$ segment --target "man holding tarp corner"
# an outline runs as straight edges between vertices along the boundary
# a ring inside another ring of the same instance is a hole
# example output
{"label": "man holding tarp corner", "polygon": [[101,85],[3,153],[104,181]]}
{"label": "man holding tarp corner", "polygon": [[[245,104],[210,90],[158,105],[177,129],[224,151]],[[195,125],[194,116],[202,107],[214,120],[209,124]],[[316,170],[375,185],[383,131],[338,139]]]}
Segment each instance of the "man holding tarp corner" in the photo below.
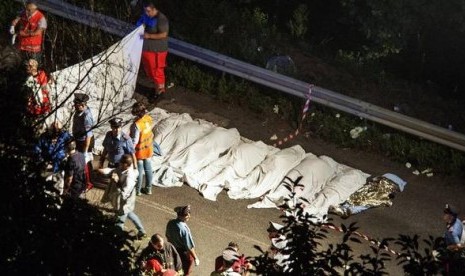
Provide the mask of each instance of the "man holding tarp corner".
{"label": "man holding tarp corner", "polygon": [[167,17],[159,11],[152,2],[144,3],[144,13],[136,23],[137,26],[144,25],[145,29],[143,37],[142,61],[146,75],[151,79],[152,79],[155,85],[155,98],[159,97],[166,91],[165,84],[165,74],[164,70],[166,66],[166,59],[168,51],[168,41],[169,23]]}

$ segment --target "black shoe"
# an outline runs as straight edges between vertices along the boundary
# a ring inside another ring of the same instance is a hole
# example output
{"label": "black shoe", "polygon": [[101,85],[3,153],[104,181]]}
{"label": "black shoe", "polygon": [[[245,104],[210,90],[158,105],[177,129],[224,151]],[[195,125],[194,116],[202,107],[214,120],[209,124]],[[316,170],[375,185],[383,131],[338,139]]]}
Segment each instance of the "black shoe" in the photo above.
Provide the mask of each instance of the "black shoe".
{"label": "black shoe", "polygon": [[147,234],[144,232],[139,231],[136,236],[137,240],[141,240],[147,237]]}

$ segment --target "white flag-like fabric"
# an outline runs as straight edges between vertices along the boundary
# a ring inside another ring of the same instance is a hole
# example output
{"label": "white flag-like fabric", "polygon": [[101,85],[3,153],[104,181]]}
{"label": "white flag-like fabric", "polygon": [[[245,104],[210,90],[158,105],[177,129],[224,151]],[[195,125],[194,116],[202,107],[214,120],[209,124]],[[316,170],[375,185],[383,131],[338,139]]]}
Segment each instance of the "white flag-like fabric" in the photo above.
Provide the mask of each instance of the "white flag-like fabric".
{"label": "white flag-like fabric", "polygon": [[[74,111],[73,102],[75,92],[84,93],[90,97],[88,105],[92,112],[94,121],[97,125],[96,133],[99,134],[99,126],[115,115],[126,117],[130,115],[126,110],[131,103],[136,84],[140,63],[143,40],[140,35],[144,33],[142,25],[103,52],[89,59],[61,70],[51,73],[55,82],[52,87],[50,92],[53,106],[57,108],[54,114],[48,118],[47,123],[50,123],[57,119],[70,129],[72,121],[71,119]],[[102,128],[106,129],[106,125]]]}

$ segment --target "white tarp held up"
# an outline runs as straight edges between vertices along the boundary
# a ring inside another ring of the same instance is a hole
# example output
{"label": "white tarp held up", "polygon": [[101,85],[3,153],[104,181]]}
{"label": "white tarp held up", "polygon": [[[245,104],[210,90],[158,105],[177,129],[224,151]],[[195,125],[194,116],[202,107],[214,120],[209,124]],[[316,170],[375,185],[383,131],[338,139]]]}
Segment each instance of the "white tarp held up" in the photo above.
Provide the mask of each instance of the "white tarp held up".
{"label": "white tarp held up", "polygon": [[[294,189],[298,195],[310,202],[304,209],[310,213],[321,216],[327,213],[329,206],[341,203],[364,184],[368,175],[358,170],[339,164],[330,158],[324,156],[318,157],[310,153],[306,153],[299,145],[280,150],[267,145],[260,141],[256,142],[241,138],[237,129],[225,129],[203,120],[193,119],[187,114],[172,114],[156,107],[150,113],[154,119],[155,141],[160,145],[163,156],[153,156],[152,161],[154,172],[154,185],[165,187],[181,186],[184,182],[201,192],[206,199],[214,200],[223,189],[227,189],[230,197],[235,199],[263,197],[261,201],[249,206],[251,208],[276,207],[289,198],[291,191],[285,187],[285,177],[292,181],[302,176],[301,187]],[[90,59],[52,74],[56,80],[56,84],[51,91],[53,101],[60,104],[54,115],[49,118],[48,123],[58,117],[69,129],[73,112],[73,92],[87,93],[90,97],[88,104],[92,111],[96,125],[94,132],[97,147],[101,146],[104,135],[109,129],[105,122],[115,115],[121,117],[128,123],[132,118],[129,109],[136,84],[142,46],[140,35],[142,28],[138,28],[106,51]],[[122,130],[127,131],[128,124]]]}
{"label": "white tarp held up", "polygon": [[[73,99],[74,92],[86,93],[90,98],[88,105],[91,109],[96,126],[95,133],[96,138],[103,138],[102,134],[106,133],[108,127],[105,123],[112,117],[117,115],[128,121],[132,117],[129,112],[125,112],[132,103],[132,99],[136,84],[140,61],[143,41],[140,36],[143,32],[143,27],[140,27],[129,34],[120,41],[116,43],[103,52],[87,60],[61,70],[51,73],[56,82],[50,90],[53,106],[58,108],[47,120],[48,125],[58,118],[69,129],[71,129],[72,120],[71,119],[74,112]],[[100,145],[102,140],[96,140],[96,144]]]}

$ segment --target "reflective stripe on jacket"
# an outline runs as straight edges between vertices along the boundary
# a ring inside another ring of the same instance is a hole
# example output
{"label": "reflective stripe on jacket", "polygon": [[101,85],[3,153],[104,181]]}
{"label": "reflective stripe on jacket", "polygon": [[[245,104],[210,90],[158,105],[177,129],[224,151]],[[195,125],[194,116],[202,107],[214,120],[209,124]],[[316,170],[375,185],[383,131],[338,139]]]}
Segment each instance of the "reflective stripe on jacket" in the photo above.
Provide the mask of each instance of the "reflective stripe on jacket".
{"label": "reflective stripe on jacket", "polygon": [[[19,44],[19,49],[23,51],[36,52],[40,52],[42,45],[43,34],[33,36],[25,37],[21,37]],[[39,21],[45,16],[41,12],[37,10],[29,19],[25,12],[21,15],[20,21],[21,25],[21,31],[30,32],[34,32],[38,29]]]}
{"label": "reflective stripe on jacket", "polygon": [[152,129],[153,125],[153,121],[150,115],[146,114],[135,122],[136,125],[140,133],[139,140],[135,146],[135,154],[137,159],[146,159],[152,157],[153,153],[153,139],[154,137]]}

